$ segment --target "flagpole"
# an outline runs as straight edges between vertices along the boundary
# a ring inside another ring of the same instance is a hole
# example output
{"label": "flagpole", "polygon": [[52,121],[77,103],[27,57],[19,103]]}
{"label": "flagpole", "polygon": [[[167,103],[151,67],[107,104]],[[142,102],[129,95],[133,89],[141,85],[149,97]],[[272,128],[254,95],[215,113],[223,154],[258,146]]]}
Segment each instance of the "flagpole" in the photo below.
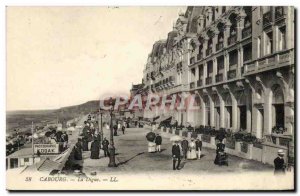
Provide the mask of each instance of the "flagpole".
{"label": "flagpole", "polygon": [[33,124],[33,120],[32,122],[31,130],[32,134],[32,155],[33,161],[32,161],[34,165],[34,135]]}

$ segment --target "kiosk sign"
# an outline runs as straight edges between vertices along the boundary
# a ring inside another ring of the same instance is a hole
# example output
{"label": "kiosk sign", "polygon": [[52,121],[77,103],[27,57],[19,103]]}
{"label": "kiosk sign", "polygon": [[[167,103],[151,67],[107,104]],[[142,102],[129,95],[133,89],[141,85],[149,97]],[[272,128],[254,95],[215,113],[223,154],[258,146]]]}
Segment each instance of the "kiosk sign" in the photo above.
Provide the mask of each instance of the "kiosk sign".
{"label": "kiosk sign", "polygon": [[39,153],[43,155],[54,154],[58,154],[59,152],[59,145],[57,144],[34,144],[34,152],[36,155],[39,150]]}

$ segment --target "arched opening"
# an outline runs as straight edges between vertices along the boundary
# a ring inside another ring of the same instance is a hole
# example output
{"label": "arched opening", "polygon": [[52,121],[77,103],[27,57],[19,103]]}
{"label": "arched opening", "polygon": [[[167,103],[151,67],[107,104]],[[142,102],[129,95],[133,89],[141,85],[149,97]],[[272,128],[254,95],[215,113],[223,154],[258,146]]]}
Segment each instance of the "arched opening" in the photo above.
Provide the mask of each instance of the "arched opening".
{"label": "arched opening", "polygon": [[229,20],[231,24],[230,29],[230,35],[228,39],[228,45],[230,45],[236,42],[237,40],[237,15],[233,13],[233,14],[230,15]]}
{"label": "arched opening", "polygon": [[209,30],[207,33],[208,38],[207,47],[206,56],[210,55],[211,53],[212,55],[213,43],[213,32]]}
{"label": "arched opening", "polygon": [[247,126],[247,112],[246,101],[246,97],[244,91],[241,91],[237,93],[238,95],[237,99],[238,111],[238,117],[239,119],[238,124],[238,128],[241,130],[246,130]]}
{"label": "arched opening", "polygon": [[232,121],[233,123],[232,116],[232,102],[231,95],[228,93],[226,93],[224,97],[225,103],[225,127],[227,128],[231,128],[232,126]]}
{"label": "arched opening", "polygon": [[272,92],[272,127],[282,128],[286,127],[284,125],[284,96],[283,91],[280,85],[276,84],[271,88]]}
{"label": "arched opening", "polygon": [[220,100],[218,95],[216,94],[215,93],[212,97],[214,104],[214,114],[215,124],[215,128],[218,129],[220,128]]}
{"label": "arched opening", "polygon": [[195,111],[194,112],[194,122],[195,126],[201,125],[200,124],[201,108],[201,102],[200,98],[198,94],[195,94],[195,98],[194,105],[197,107]]}
{"label": "arched opening", "polygon": [[218,51],[222,49],[224,45],[223,46],[224,38],[224,25],[223,23],[219,23],[217,26],[219,32],[217,41],[218,41],[217,45],[216,46],[216,50]]}
{"label": "arched opening", "polygon": [[210,120],[211,122],[210,117],[210,104],[209,97],[207,95],[204,97],[205,109],[205,125],[210,125]]}
{"label": "arched opening", "polygon": [[203,57],[203,47],[204,39],[201,37],[199,37],[198,40],[200,44],[199,45],[199,52],[197,56],[197,60],[201,60]]}

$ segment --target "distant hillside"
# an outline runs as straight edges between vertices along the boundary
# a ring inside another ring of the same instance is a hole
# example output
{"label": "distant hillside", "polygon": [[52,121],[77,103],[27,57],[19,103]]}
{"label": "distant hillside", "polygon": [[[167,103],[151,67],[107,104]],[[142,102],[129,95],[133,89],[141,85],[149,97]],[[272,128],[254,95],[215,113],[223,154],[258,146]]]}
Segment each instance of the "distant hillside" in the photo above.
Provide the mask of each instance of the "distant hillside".
{"label": "distant hillside", "polygon": [[59,109],[53,110],[37,110],[11,111],[7,111],[6,120],[6,128],[7,132],[11,132],[15,129],[19,129],[23,131],[29,130],[32,122],[33,122],[35,126],[44,126],[48,124],[59,122],[60,123],[89,113],[97,111],[99,107],[99,103],[98,99],[93,101],[89,101],[83,104],[72,106],[64,107]]}

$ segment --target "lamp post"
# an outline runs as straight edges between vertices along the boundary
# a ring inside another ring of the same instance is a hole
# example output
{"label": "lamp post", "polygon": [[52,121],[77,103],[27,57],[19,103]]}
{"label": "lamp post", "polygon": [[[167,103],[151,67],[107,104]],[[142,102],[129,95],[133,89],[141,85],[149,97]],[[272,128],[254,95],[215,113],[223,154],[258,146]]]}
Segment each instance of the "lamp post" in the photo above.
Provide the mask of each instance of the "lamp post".
{"label": "lamp post", "polygon": [[[101,143],[102,145],[103,137],[103,124],[102,120],[103,110],[102,108],[99,109],[100,117],[100,123],[98,123],[98,130],[100,130],[100,135]],[[99,119],[99,116],[98,117]]]}
{"label": "lamp post", "polygon": [[115,151],[114,142],[113,135],[114,137],[113,129],[113,125],[112,121],[114,108],[115,103],[115,99],[111,98],[110,97],[109,104],[111,106],[110,113],[110,118],[111,116],[110,123],[110,137],[109,154],[109,162],[108,167],[117,167],[116,163],[115,162]]}

